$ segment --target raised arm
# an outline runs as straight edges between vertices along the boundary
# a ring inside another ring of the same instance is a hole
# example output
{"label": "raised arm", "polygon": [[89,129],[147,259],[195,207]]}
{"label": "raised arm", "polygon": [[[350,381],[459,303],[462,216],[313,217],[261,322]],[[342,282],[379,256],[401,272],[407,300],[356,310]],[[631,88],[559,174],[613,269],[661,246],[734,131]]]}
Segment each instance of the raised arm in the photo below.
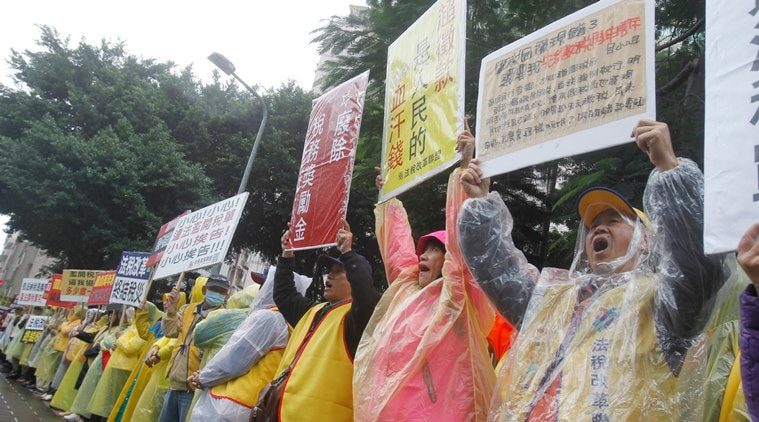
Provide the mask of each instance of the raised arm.
{"label": "raised arm", "polygon": [[337,247],[341,254],[339,258],[346,272],[346,277],[351,286],[352,301],[350,310],[346,318],[345,333],[345,338],[349,353],[354,356],[364,330],[373,313],[374,309],[380,298],[380,294],[374,287],[370,268],[366,265],[369,261],[351,249],[353,236],[347,221],[343,220],[343,227],[338,231],[337,240]]}
{"label": "raised arm", "polygon": [[516,327],[520,327],[538,275],[537,269],[528,263],[523,253],[514,245],[511,235],[513,227],[513,218],[499,194],[495,192],[488,194],[490,180],[482,178],[482,173],[475,159],[462,176],[461,183],[470,198],[463,203],[458,220],[458,239],[462,254],[475,279],[501,315]]}
{"label": "raised arm", "polygon": [[288,233],[289,231],[283,235],[281,241],[283,252],[277,263],[273,295],[275,303],[286,320],[294,328],[302,316],[316,303],[299,293],[296,288],[294,278],[294,253],[290,247]]}
{"label": "raised arm", "polygon": [[643,200],[644,209],[652,224],[654,235],[652,251],[657,274],[660,279],[655,298],[657,333],[664,348],[679,354],[678,348],[688,347],[689,340],[700,334],[708,322],[715,304],[717,294],[727,277],[723,264],[724,255],[705,256],[703,248],[703,198],[704,184],[703,175],[694,162],[687,159],[677,159],[672,148],[668,127],[665,123],[643,120],[636,127],[633,134],[640,149],[647,153],[656,168],[649,177]]}
{"label": "raised arm", "polygon": [[[383,203],[377,204],[375,208],[375,230],[380,252],[384,263],[388,284],[395,282],[403,271],[418,271],[418,258],[416,254],[413,238],[406,211],[401,201],[394,198]],[[382,176],[378,175],[376,181],[379,190],[383,183]],[[415,277],[408,277],[409,281]]]}

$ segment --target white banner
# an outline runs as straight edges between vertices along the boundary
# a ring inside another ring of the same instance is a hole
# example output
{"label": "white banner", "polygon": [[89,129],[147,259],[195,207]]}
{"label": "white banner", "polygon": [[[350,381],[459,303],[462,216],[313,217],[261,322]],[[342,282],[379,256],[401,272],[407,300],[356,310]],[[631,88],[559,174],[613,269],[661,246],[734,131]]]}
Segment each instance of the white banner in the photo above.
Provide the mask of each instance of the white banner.
{"label": "white banner", "polygon": [[545,27],[485,57],[482,62],[480,77],[477,116],[477,154],[486,176],[504,173],[532,165],[629,142],[632,129],[640,118],[655,118],[654,2],[650,0],[602,0]]}
{"label": "white banner", "polygon": [[44,329],[49,317],[45,316],[39,316],[33,315],[29,317],[29,318],[25,327],[26,330],[35,331],[40,331]]}
{"label": "white banner", "polygon": [[23,278],[20,291],[16,299],[16,304],[24,306],[46,306],[46,300],[44,296],[44,293],[49,281],[48,279],[41,279]]}
{"label": "white banner", "polygon": [[181,217],[175,226],[173,234],[156,269],[153,279],[158,279],[188,271],[213,265],[224,260],[243,210],[248,196],[248,191],[236,196],[219,202]]}
{"label": "white banner", "polygon": [[146,290],[149,279],[150,273],[147,262],[152,253],[146,252],[123,252],[121,258],[120,264],[117,270],[110,296],[109,303],[114,304],[124,304],[134,306],[138,306],[142,301],[147,293]]}
{"label": "white banner", "polygon": [[742,235],[753,222],[759,221],[759,29],[759,4],[754,0],[721,1],[709,0],[706,4],[706,53],[705,82],[706,86],[705,111],[705,189],[704,246],[705,253],[712,254],[735,250]]}

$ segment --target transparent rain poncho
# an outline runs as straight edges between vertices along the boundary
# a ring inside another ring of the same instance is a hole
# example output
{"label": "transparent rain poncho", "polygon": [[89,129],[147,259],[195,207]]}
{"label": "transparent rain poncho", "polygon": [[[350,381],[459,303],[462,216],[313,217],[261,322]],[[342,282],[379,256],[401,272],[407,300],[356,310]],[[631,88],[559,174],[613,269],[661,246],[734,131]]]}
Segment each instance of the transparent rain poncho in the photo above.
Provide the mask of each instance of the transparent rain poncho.
{"label": "transparent rain poncho", "polygon": [[493,325],[494,311],[472,277],[460,253],[456,239],[456,220],[461,204],[466,197],[460,185],[461,172],[457,169],[449,177],[446,208],[446,253],[441,277],[421,289],[418,282],[419,262],[406,213],[400,201],[394,199],[378,205],[375,210],[378,241],[385,265],[390,286],[380,300],[364,332],[355,357],[353,385],[354,419],[362,421],[410,420],[451,421],[484,420],[494,385],[494,373],[488,353],[486,336]]}
{"label": "transparent rain poncho", "polygon": [[[191,421],[232,421],[236,420],[247,421],[250,412],[250,408],[234,401],[215,395],[213,387],[223,384],[246,373],[262,358],[272,350],[284,349],[289,338],[287,323],[282,315],[274,309],[276,307],[273,298],[275,267],[271,267],[265,282],[250,306],[251,312],[233,334],[224,346],[206,365],[200,372],[199,380],[205,387],[192,411]],[[311,282],[310,278],[295,274],[295,285],[298,292],[304,295]],[[244,393],[254,399],[258,397],[259,391],[249,391]],[[267,378],[272,379],[276,374],[272,372]]]}
{"label": "transparent rain poncho", "polygon": [[[621,251],[621,234],[607,236],[606,245],[596,243],[595,234],[580,222],[575,258],[570,270],[545,268],[538,274],[512,242],[513,219],[498,193],[467,201],[463,207],[458,225],[462,251],[475,278],[502,315],[520,329],[517,341],[500,365],[497,386],[489,417],[494,420],[699,420],[702,412],[706,351],[703,332],[718,298],[718,292],[726,278],[722,256],[704,258],[702,244],[703,208],[703,176],[694,163],[681,159],[678,167],[665,172],[652,171],[644,196],[644,208],[651,223],[624,218],[630,240],[628,247]],[[603,256],[605,248],[613,248],[621,257],[591,267],[589,256]]]}

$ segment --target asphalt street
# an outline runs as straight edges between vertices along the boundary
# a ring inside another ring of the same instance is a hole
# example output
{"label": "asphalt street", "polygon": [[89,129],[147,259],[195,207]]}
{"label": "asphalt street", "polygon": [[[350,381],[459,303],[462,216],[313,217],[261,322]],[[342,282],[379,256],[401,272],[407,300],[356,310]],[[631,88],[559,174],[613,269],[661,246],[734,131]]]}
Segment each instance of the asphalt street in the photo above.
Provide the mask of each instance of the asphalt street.
{"label": "asphalt street", "polygon": [[45,403],[33,396],[32,392],[28,389],[12,380],[7,380],[4,376],[0,376],[0,421],[6,422],[49,421],[60,421],[63,419],[56,415]]}

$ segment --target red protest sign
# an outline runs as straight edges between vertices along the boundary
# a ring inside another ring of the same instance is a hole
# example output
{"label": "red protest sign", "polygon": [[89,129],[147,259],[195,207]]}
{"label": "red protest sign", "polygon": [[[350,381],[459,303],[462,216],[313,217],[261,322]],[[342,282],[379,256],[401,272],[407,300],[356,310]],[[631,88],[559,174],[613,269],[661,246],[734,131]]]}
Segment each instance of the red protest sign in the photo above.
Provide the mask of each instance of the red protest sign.
{"label": "red protest sign", "polygon": [[156,240],[151,255],[148,259],[146,266],[151,267],[160,262],[166,248],[172,236],[175,227],[180,218],[191,212],[187,210],[169,222],[161,226],[156,236]]}
{"label": "red protest sign", "polygon": [[337,232],[346,213],[358,136],[359,132],[368,77],[368,71],[340,85],[314,100],[304,147],[300,170],[291,217],[291,228],[290,239],[295,250],[316,248],[335,245]]}
{"label": "red protest sign", "polygon": [[61,292],[62,274],[54,274],[48,284],[47,294],[46,301],[47,306],[70,308],[74,307],[76,304],[76,302],[65,302],[60,300]]}
{"label": "red protest sign", "polygon": [[105,305],[109,304],[109,300],[113,286],[116,273],[116,271],[105,271],[97,274],[95,278],[95,282],[89,297],[88,305]]}

